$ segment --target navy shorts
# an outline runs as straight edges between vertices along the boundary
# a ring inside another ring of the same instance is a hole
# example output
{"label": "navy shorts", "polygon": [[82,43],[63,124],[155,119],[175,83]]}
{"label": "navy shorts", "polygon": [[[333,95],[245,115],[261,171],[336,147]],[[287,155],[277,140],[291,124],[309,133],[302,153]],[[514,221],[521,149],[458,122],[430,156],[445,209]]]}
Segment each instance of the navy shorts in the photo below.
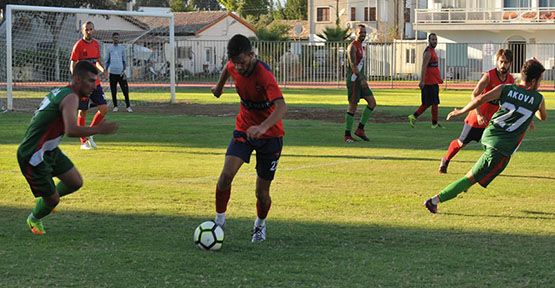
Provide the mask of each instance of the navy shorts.
{"label": "navy shorts", "polygon": [[428,106],[440,104],[439,95],[439,87],[438,83],[433,85],[424,85],[424,87],[421,91],[421,103]]}
{"label": "navy shorts", "polygon": [[261,178],[269,181],[273,180],[277,167],[283,145],[283,138],[279,137],[262,139],[248,139],[246,133],[237,131],[233,131],[233,136],[227,149],[226,156],[234,156],[238,157],[247,163],[249,163],[252,152],[256,150],[256,167],[257,175]]}
{"label": "navy shorts", "polygon": [[[91,107],[103,105],[107,104],[106,100],[105,99],[103,90],[101,85],[98,85],[88,98],[81,98],[79,104],[79,110],[88,110],[90,106]],[[94,103],[89,106],[90,102]]]}
{"label": "navy shorts", "polygon": [[483,133],[485,129],[486,128],[476,128],[471,126],[467,124],[465,124],[461,133],[459,137],[459,139],[462,143],[466,145],[472,141],[480,142]]}

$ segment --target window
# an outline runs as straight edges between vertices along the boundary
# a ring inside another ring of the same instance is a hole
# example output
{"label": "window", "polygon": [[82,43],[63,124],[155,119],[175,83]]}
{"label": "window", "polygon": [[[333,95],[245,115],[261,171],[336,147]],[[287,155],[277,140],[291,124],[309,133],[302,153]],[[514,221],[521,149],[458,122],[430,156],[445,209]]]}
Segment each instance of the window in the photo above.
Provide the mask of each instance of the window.
{"label": "window", "polygon": [[184,46],[186,47],[177,47],[177,58],[179,59],[183,59],[187,58],[188,59],[192,59],[192,47],[188,46]]}
{"label": "window", "polygon": [[539,7],[555,7],[555,0],[540,0],[539,3]]}
{"label": "window", "polygon": [[329,12],[330,12],[330,8],[326,7],[320,7],[322,8],[317,8],[317,22],[319,22],[330,21]]}
{"label": "window", "polygon": [[411,22],[410,20],[411,18],[410,16],[411,12],[410,14],[411,9],[409,8],[404,8],[404,21],[405,23],[409,23]]}
{"label": "window", "polygon": [[213,49],[211,48],[206,48],[205,51],[205,63],[210,63],[214,62],[212,60],[213,56],[212,58],[212,53]]}
{"label": "window", "polygon": [[374,7],[369,7],[371,8],[365,7],[364,20],[365,21],[376,21],[376,8]]}
{"label": "window", "polygon": [[415,64],[416,52],[415,53],[416,49],[414,48],[407,48],[406,50],[406,54],[405,63],[408,64]]}
{"label": "window", "polygon": [[531,6],[530,0],[504,0],[504,7],[507,8],[530,8]]}
{"label": "window", "polygon": [[355,7],[351,7],[351,21],[356,21],[356,9]]}

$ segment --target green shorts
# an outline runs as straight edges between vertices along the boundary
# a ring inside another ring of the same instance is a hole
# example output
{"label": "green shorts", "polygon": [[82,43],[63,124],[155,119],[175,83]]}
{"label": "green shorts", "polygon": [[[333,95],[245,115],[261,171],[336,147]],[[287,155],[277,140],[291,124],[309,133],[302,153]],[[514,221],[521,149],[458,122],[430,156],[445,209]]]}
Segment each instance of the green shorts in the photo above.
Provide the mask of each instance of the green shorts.
{"label": "green shorts", "polygon": [[510,157],[502,154],[496,150],[492,148],[486,147],[484,152],[480,158],[475,164],[472,169],[472,175],[475,181],[485,188],[494,179],[506,168],[509,162]]}
{"label": "green shorts", "polygon": [[346,82],[346,83],[348,95],[348,99],[349,103],[358,103],[362,97],[373,96],[371,89],[367,86],[363,89],[361,84],[360,81],[351,81],[349,76]]}
{"label": "green shorts", "polygon": [[53,177],[60,175],[68,171],[74,167],[72,161],[58,148],[53,149],[55,150],[44,152],[44,160],[36,166],[32,166],[29,162],[30,156],[26,156],[18,154],[17,156],[20,168],[22,173],[26,179],[35,197],[48,197],[52,195],[56,192],[56,187],[54,183]]}

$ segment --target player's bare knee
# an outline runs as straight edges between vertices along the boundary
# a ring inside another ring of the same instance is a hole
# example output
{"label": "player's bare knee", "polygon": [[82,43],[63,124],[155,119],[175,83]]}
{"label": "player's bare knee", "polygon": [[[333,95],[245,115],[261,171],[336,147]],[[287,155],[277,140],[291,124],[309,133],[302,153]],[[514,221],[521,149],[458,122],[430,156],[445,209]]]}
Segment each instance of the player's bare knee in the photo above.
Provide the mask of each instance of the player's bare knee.
{"label": "player's bare knee", "polygon": [[45,204],[49,207],[55,207],[59,204],[60,198],[59,194],[55,193],[51,196],[47,197],[43,197]]}
{"label": "player's bare knee", "polygon": [[84,118],[86,117],[87,113],[87,111],[85,110],[79,110],[78,112],[78,116]]}
{"label": "player's bare knee", "polygon": [[106,115],[108,113],[108,109],[107,105],[101,105],[98,107],[98,111],[103,115]]}

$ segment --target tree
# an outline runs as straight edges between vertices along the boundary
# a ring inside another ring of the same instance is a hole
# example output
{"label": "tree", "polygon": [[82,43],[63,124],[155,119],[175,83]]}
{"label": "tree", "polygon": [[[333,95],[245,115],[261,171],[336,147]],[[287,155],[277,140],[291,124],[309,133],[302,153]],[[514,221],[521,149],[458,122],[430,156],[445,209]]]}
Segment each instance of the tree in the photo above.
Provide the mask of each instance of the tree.
{"label": "tree", "polygon": [[187,5],[189,5],[196,8],[196,10],[203,10],[216,11],[221,10],[221,6],[217,0],[189,0]]}
{"label": "tree", "polygon": [[170,0],[169,4],[172,12],[188,12],[198,10],[189,3],[187,5],[184,0]]}
{"label": "tree", "polygon": [[348,38],[350,37],[349,29],[347,28],[344,29],[337,25],[338,26],[330,27],[326,27],[321,34],[316,34],[320,37],[324,39],[329,42],[344,41]]}
{"label": "tree", "polygon": [[246,18],[250,15],[257,19],[262,15],[267,14],[271,6],[270,4],[270,0],[218,0],[220,4],[221,4],[229,11],[234,11],[238,13],[241,17]]}
{"label": "tree", "polygon": [[285,5],[284,11],[286,19],[291,20],[307,20],[307,1],[305,0],[288,0]]}

